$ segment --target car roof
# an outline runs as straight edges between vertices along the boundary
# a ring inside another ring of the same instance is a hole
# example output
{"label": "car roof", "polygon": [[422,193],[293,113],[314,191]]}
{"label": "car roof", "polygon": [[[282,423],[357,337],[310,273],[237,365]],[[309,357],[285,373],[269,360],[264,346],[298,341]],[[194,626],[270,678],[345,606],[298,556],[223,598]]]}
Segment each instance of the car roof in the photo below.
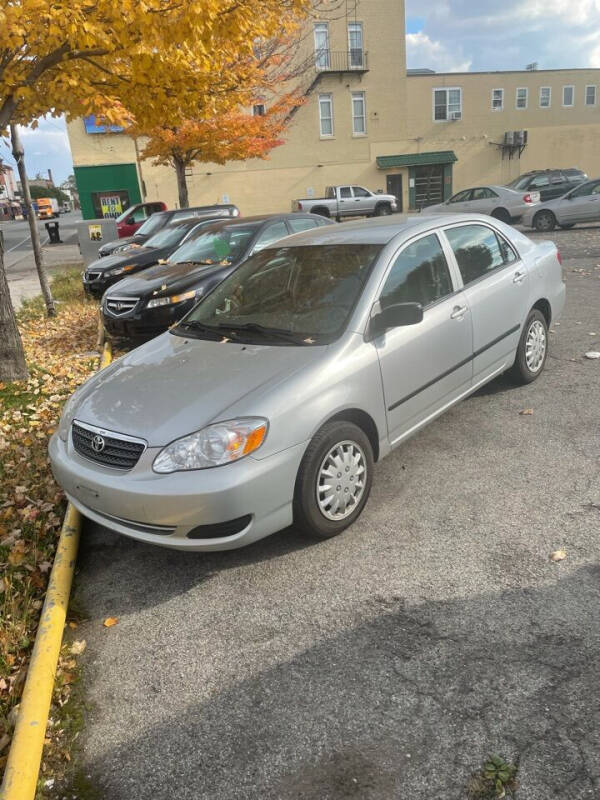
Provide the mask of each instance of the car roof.
{"label": "car roof", "polygon": [[317,219],[323,219],[317,215],[308,213],[304,213],[286,212],[288,213],[257,215],[245,217],[226,218],[214,219],[211,225],[206,226],[202,231],[205,232],[217,231],[230,226],[238,226],[242,227],[249,224],[256,225],[257,228],[266,223],[290,219],[306,218]]}
{"label": "car roof", "polygon": [[165,228],[176,228],[182,226],[187,226],[192,227],[195,225],[203,223],[208,224],[225,219],[233,219],[235,218],[212,217],[209,215],[204,216],[193,216],[182,218],[168,222]]}
{"label": "car roof", "polygon": [[[406,238],[441,226],[445,226],[458,222],[482,222],[488,225],[493,222],[490,217],[480,214],[435,214],[427,214],[426,210],[420,214],[408,216],[404,215],[396,215],[324,226],[295,234],[285,241],[285,246],[364,244],[378,244],[385,245],[401,234],[405,234]],[[270,244],[271,248],[279,246],[280,242]]]}

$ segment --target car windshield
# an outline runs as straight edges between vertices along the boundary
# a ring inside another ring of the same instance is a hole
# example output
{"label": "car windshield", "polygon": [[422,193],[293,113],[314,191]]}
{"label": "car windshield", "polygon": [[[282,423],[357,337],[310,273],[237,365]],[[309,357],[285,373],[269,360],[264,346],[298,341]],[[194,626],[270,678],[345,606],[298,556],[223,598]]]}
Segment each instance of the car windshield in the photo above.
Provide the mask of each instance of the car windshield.
{"label": "car windshield", "polygon": [[288,247],[268,249],[254,255],[229,276],[186,316],[173,332],[179,335],[197,335],[201,338],[223,337],[253,343],[315,345],[329,344],[341,335],[362,292],[382,245],[341,244]]}
{"label": "car windshield", "polygon": [[518,191],[526,188],[528,183],[531,179],[531,176],[527,176],[521,177],[515,179],[506,185],[506,187]]}
{"label": "car windshield", "polygon": [[248,225],[231,225],[216,231],[208,231],[200,234],[186,242],[172,254],[169,260],[172,263],[180,263],[187,262],[210,265],[230,265],[240,259],[257,230],[260,223]]}
{"label": "car windshield", "polygon": [[140,235],[150,236],[161,229],[164,225],[166,220],[165,216],[161,214],[152,214],[140,227],[135,234]]}
{"label": "car windshield", "polygon": [[145,242],[144,246],[150,248],[162,248],[172,246],[176,246],[184,237],[189,230],[189,225],[168,226],[153,235]]}

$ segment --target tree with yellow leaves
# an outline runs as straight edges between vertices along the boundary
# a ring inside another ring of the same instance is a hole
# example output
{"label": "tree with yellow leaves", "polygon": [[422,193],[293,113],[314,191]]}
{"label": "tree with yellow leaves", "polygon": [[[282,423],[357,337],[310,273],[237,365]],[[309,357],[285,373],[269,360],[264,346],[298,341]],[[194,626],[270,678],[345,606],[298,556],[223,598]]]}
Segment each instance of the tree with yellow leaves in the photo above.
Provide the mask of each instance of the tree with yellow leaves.
{"label": "tree with yellow leaves", "polygon": [[[264,67],[255,43],[293,32],[312,5],[309,0],[125,0],[115,4],[114,0],[0,0],[0,133],[12,123],[35,125],[35,119],[45,114],[67,114],[69,118],[92,114],[109,122],[136,125],[149,130],[165,122],[175,125],[186,119],[205,117],[208,109],[212,118],[235,110],[244,100],[240,87],[246,87],[246,99],[250,99]],[[25,378],[26,372],[22,348],[10,299],[0,248],[0,380]]]}

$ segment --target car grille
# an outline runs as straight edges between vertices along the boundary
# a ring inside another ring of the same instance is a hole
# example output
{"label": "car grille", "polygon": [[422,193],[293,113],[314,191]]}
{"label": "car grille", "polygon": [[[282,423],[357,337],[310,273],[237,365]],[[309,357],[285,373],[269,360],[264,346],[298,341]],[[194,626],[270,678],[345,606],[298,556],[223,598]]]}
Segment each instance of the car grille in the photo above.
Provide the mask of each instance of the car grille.
{"label": "car grille", "polygon": [[122,316],[134,310],[140,298],[128,298],[110,297],[106,299],[106,309],[115,316]]}
{"label": "car grille", "polygon": [[128,470],[135,466],[147,445],[143,442],[120,434],[100,432],[100,430],[74,421],[72,425],[72,439],[75,450],[84,457],[98,463],[114,468]]}
{"label": "car grille", "polygon": [[98,279],[102,273],[98,272],[87,272],[86,275],[86,279],[89,281],[94,281]]}

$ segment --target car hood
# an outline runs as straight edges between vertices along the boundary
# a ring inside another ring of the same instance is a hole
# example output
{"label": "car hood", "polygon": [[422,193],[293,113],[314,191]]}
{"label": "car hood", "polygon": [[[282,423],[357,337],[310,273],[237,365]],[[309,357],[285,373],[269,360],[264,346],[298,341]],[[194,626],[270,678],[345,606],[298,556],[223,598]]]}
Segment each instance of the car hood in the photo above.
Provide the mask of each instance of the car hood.
{"label": "car hood", "polygon": [[142,246],[122,253],[118,253],[103,257],[89,264],[86,270],[97,272],[105,272],[111,269],[129,264],[143,265],[155,263],[158,259],[167,255],[171,251],[167,248],[147,248]]}
{"label": "car hood", "polygon": [[237,266],[239,262],[229,265],[192,265],[188,263],[157,265],[140,273],[124,279],[118,283],[118,289],[119,297],[139,297],[158,296],[164,293],[183,290],[200,284],[205,280],[221,272],[224,278]]}
{"label": "car hood", "polygon": [[262,395],[272,390],[274,386],[322,357],[325,347],[294,347],[292,359],[289,347],[226,343],[187,338],[165,333],[117,360],[86,382],[67,405],[65,423],[69,424],[74,419],[112,431],[143,438],[152,446],[163,446],[175,439],[196,431],[214,421],[229,419],[241,414]]}
{"label": "car hood", "polygon": [[110,241],[100,246],[99,250],[111,252],[118,247],[133,243],[142,244],[148,237],[144,235],[135,234],[136,235],[125,237]]}

